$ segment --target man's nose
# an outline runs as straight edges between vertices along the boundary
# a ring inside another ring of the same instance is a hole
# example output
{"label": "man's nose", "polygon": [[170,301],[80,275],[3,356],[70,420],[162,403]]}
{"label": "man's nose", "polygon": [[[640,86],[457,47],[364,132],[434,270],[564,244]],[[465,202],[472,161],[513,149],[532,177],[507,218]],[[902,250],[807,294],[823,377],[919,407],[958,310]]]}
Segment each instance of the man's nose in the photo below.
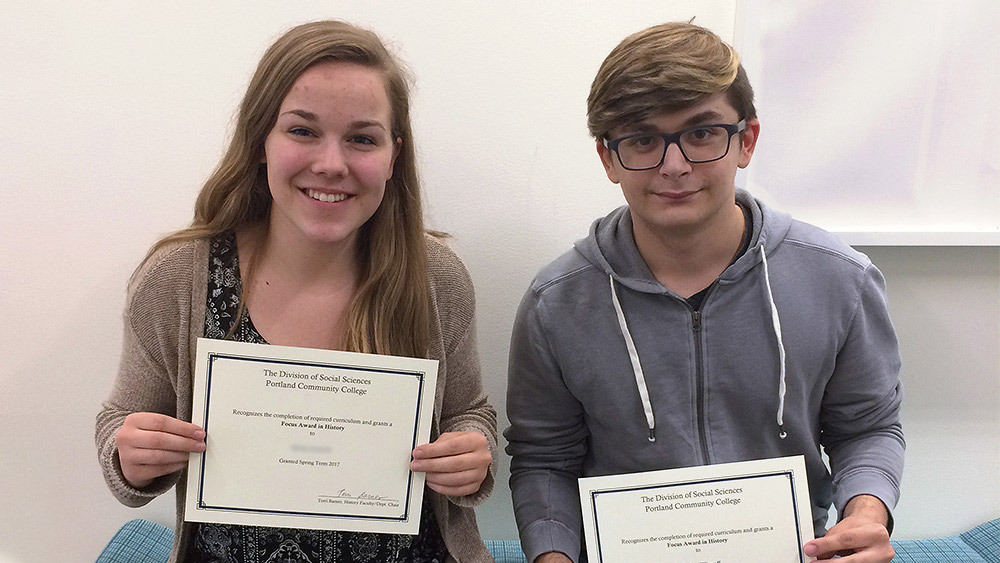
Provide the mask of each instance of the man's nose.
{"label": "man's nose", "polygon": [[663,159],[659,170],[661,174],[668,176],[678,176],[690,171],[691,167],[680,148],[679,144],[675,141],[667,145]]}

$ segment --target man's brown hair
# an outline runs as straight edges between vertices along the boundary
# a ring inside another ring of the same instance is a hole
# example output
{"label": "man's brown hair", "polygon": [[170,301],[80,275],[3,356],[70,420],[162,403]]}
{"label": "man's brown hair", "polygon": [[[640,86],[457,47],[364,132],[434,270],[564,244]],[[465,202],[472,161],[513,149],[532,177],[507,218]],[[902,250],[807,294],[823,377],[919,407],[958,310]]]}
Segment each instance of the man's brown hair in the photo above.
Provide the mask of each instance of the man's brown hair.
{"label": "man's brown hair", "polygon": [[628,36],[612,50],[602,64],[592,84],[588,100],[588,129],[597,140],[603,139],[614,128],[644,120],[659,114],[689,107],[718,92],[725,92],[730,103],[737,111],[740,120],[756,118],[752,89],[737,52],[714,33],[700,26],[683,22],[672,22],[651,27]]}

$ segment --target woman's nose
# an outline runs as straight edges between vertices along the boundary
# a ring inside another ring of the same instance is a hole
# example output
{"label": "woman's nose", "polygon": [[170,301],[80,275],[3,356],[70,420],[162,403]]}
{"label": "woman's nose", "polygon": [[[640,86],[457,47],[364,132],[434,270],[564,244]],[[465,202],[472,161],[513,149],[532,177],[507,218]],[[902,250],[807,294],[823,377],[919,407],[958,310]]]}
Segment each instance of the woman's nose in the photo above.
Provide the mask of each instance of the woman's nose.
{"label": "woman's nose", "polygon": [[347,162],[344,150],[340,143],[334,142],[329,142],[322,145],[319,149],[313,161],[311,169],[314,173],[332,176],[343,175],[347,169]]}

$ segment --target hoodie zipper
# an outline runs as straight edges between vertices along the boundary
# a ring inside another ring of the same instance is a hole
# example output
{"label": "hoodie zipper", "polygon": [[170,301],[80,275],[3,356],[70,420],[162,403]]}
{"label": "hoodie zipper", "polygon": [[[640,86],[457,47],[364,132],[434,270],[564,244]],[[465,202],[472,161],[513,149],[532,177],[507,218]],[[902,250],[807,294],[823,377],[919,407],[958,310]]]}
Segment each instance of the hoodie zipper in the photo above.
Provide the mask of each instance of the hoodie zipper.
{"label": "hoodie zipper", "polygon": [[700,309],[704,309],[706,303],[716,287],[716,282],[713,282],[704,297],[699,310],[692,309],[692,325],[695,347],[696,405],[697,428],[701,450],[702,464],[707,465],[711,464],[707,439],[707,431],[705,407],[705,387],[706,387],[702,349],[702,315]]}

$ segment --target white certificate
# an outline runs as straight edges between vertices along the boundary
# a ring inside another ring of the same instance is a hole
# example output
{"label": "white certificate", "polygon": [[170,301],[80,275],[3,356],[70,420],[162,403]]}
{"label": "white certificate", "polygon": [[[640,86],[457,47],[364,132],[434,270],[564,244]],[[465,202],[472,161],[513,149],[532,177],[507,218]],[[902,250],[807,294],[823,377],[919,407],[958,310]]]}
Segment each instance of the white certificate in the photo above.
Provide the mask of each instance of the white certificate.
{"label": "white certificate", "polygon": [[408,470],[413,448],[429,440],[438,362],[433,360],[199,339],[193,393],[192,421],[206,429],[206,452],[190,455],[185,515],[187,521],[349,531],[418,534],[425,475]]}
{"label": "white certificate", "polygon": [[804,555],[802,545],[813,538],[812,514],[803,456],[789,457],[630,474],[583,478],[579,482],[587,551],[591,562],[614,563],[628,561],[683,563],[801,563],[814,560]]}

